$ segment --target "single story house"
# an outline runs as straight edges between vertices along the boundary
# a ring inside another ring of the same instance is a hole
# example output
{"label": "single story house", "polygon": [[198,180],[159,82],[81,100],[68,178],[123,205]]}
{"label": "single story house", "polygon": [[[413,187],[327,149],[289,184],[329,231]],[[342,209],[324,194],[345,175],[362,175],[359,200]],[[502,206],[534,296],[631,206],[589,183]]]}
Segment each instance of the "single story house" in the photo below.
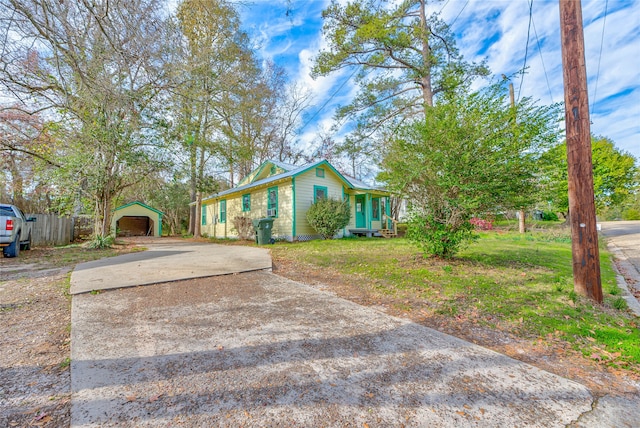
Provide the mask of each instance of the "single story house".
{"label": "single story house", "polygon": [[112,214],[111,225],[111,230],[118,236],[151,236],[160,237],[162,234],[162,212],[141,202],[136,201],[121,206],[115,209]]}
{"label": "single story house", "polygon": [[233,218],[244,217],[255,219],[269,217],[274,219],[272,234],[273,238],[291,241],[304,241],[321,237],[307,222],[306,213],[310,206],[320,198],[331,198],[348,200],[351,208],[351,219],[349,225],[338,233],[338,237],[347,236],[354,234],[366,234],[370,236],[379,230],[388,228],[385,224],[389,214],[389,199],[390,193],[341,174],[326,159],[302,166],[295,166],[271,160],[267,160],[238,183],[236,187],[212,195],[203,199],[202,203],[201,232],[211,237],[226,238],[237,238],[238,234],[233,225]]}

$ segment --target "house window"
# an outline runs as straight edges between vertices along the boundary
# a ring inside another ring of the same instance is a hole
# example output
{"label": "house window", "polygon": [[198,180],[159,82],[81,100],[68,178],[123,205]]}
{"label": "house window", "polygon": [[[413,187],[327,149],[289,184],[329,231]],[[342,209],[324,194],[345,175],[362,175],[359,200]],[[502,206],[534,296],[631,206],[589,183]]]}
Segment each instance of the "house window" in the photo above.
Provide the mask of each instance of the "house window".
{"label": "house window", "polygon": [[322,199],[327,199],[328,195],[328,192],[327,187],[319,186],[314,186],[314,203]]}
{"label": "house window", "polygon": [[316,176],[322,178],[326,177],[325,176],[325,170],[322,168],[316,168]]}
{"label": "house window", "polygon": [[271,166],[270,170],[270,174],[273,175],[275,175],[277,171],[275,164],[274,166]]}
{"label": "house window", "polygon": [[268,189],[267,194],[267,216],[272,217],[278,217],[278,187],[273,187]]}
{"label": "house window", "polygon": [[206,225],[207,218],[206,211],[207,210],[206,206],[202,206],[201,209],[201,225]]}
{"label": "house window", "polygon": [[226,223],[226,200],[221,200],[220,203],[220,223]]}
{"label": "house window", "polygon": [[372,198],[372,220],[379,220],[380,218],[380,198]]}
{"label": "house window", "polygon": [[246,194],[242,196],[242,211],[245,212],[249,212],[251,209],[251,201],[250,194]]}

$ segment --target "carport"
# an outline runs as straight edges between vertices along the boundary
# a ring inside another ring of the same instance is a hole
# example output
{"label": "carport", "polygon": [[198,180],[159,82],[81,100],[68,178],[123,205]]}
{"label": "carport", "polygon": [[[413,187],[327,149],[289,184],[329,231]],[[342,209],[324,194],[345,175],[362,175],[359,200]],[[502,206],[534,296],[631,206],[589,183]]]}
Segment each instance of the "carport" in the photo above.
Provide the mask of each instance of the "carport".
{"label": "carport", "polygon": [[158,237],[162,235],[162,212],[141,202],[137,201],[121,206],[115,209],[112,216],[111,226],[111,230],[117,233],[117,236],[153,236]]}

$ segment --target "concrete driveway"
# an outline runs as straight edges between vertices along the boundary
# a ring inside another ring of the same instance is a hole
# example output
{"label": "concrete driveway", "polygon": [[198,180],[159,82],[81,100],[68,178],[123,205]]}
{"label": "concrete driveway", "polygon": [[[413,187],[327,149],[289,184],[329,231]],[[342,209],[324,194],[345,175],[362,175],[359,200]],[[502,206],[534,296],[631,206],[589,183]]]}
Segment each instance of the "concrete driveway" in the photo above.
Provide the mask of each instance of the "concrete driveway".
{"label": "concrete driveway", "polygon": [[161,239],[145,242],[146,251],[108,258],[80,264],[72,271],[70,293],[77,294],[99,290],[114,289],[165,282],[252,271],[256,270],[271,269],[272,263],[268,250],[253,247],[187,243],[179,241]]}
{"label": "concrete driveway", "polygon": [[[592,396],[584,386],[464,341],[348,301],[264,271],[241,273],[163,283],[147,286],[73,295],[72,306],[72,427],[99,426],[235,426],[413,426],[560,427],[577,421],[577,426],[602,426],[602,419],[592,424],[579,422],[594,417]],[[164,256],[123,260],[117,271],[145,282],[142,272],[148,272],[156,282],[157,272],[145,265],[162,259],[162,266],[178,266],[186,248],[166,248]],[[223,264],[231,249],[258,250],[241,247],[198,246],[188,251],[194,259],[201,250]],[[110,265],[83,264],[79,270],[87,281],[117,266],[115,258]],[[632,420],[633,416],[617,413],[619,420]],[[76,281],[76,291],[84,287]]]}

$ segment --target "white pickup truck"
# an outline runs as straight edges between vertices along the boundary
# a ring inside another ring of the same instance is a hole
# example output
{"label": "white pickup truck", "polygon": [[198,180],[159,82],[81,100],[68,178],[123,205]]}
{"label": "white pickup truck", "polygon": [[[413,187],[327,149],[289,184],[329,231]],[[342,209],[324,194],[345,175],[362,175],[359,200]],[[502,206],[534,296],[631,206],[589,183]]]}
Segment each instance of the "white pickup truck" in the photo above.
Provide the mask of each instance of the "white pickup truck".
{"label": "white pickup truck", "polygon": [[0,248],[2,248],[4,257],[17,257],[20,250],[29,250],[31,246],[31,240],[32,232],[30,223],[35,221],[35,218],[26,218],[22,211],[17,206],[5,204],[0,204]]}

